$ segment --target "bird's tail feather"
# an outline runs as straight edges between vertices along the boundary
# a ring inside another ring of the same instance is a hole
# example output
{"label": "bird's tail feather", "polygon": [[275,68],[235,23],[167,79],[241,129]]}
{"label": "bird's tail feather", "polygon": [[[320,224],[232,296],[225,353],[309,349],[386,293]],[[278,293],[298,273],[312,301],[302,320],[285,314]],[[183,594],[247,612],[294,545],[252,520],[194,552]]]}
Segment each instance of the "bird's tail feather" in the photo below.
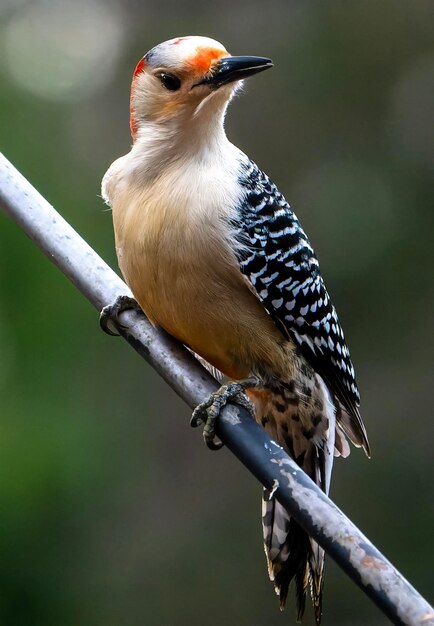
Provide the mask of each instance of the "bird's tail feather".
{"label": "bird's tail feather", "polygon": [[280,503],[272,496],[268,490],[264,489],[263,498],[262,520],[264,540],[264,547],[267,560],[269,575],[274,584],[276,592],[279,597],[281,610],[284,608],[290,583],[294,580],[297,606],[297,620],[301,621],[305,610],[306,596],[309,591],[313,604],[316,623],[320,624],[322,608],[322,598],[324,567],[324,551],[297,523]]}
{"label": "bird's tail feather", "polygon": [[[322,490],[327,493],[329,489],[334,453],[345,456],[350,452],[343,432],[339,431],[336,438],[335,407],[323,381],[317,377],[309,380],[311,387],[303,386],[303,401],[293,390],[291,385],[271,389],[263,387],[249,390],[249,396],[255,407],[257,419],[264,427],[272,438],[280,444],[286,451]],[[316,623],[320,625],[324,568],[324,551],[297,523],[277,500],[272,492],[265,490],[263,494],[263,525],[264,545],[269,574],[280,600],[280,608],[284,607],[290,583],[294,581],[297,605],[297,617],[300,621],[304,613],[307,593],[312,599]]]}

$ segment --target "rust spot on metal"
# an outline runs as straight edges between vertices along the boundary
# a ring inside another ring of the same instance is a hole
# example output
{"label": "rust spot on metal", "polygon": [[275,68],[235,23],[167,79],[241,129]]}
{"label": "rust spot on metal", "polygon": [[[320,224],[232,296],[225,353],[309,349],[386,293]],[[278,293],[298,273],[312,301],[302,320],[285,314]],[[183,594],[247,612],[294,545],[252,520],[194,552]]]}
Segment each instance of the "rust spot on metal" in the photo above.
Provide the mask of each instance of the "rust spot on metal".
{"label": "rust spot on metal", "polygon": [[380,570],[386,570],[388,569],[388,565],[380,560],[372,556],[365,556],[365,557],[361,559],[361,564],[366,567],[369,567],[374,568]]}

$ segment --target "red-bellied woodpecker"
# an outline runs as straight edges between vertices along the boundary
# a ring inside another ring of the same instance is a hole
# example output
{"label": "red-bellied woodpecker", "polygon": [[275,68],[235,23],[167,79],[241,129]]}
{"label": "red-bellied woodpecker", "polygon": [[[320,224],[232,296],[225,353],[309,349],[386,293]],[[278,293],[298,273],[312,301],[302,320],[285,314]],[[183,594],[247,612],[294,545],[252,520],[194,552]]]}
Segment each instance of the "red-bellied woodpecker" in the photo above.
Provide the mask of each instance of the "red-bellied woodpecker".
{"label": "red-bellied woodpecker", "polygon": [[[180,37],[155,46],[140,60],[134,73],[131,92],[131,130],[134,143],[130,152],[113,163],[103,178],[102,196],[112,207],[117,252],[120,268],[136,299],[151,322],[165,329],[232,381],[194,411],[193,423],[205,423],[204,436],[210,447],[215,447],[213,425],[220,406],[233,397],[248,405],[256,419],[324,491],[328,493],[334,455],[349,455],[347,437],[369,455],[368,441],[358,408],[359,400],[354,371],[338,318],[322,279],[317,258],[295,214],[272,182],[248,157],[227,140],[223,125],[227,106],[243,79],[273,66],[268,58],[230,55],[219,42],[203,37]],[[303,616],[306,592],[309,588],[318,624],[321,616],[324,554],[272,496],[265,491],[263,513],[264,542],[269,571],[283,608],[291,579],[295,579],[299,618]],[[124,304],[117,304],[105,312],[115,316]]]}

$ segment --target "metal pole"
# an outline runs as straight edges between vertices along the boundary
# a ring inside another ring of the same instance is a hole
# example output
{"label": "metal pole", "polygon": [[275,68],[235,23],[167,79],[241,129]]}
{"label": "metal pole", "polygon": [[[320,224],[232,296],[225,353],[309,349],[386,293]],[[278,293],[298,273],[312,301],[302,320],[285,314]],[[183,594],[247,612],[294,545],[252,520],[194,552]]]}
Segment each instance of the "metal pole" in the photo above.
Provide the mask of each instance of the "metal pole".
{"label": "metal pole", "polygon": [[[434,610],[379,551],[293,461],[240,406],[230,405],[223,409],[217,427],[217,434],[226,445],[264,486],[275,491],[275,496],[305,529],[395,624],[411,626],[434,626]],[[6,212],[77,287],[99,311],[121,294],[131,295],[129,289],[118,276],[9,162],[4,156],[0,154],[0,203]],[[127,311],[122,314],[123,328],[118,328],[122,335],[135,349],[191,407],[195,407],[218,387],[218,383],[187,350],[167,334],[152,327],[142,313]]]}

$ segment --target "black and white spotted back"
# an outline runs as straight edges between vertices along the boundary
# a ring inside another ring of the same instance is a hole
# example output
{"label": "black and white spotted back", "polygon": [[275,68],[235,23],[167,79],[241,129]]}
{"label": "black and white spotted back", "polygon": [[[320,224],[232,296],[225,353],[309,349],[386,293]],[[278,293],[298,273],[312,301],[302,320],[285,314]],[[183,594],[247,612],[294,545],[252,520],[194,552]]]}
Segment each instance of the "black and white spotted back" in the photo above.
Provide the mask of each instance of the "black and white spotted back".
{"label": "black and white spotted back", "polygon": [[363,446],[368,454],[369,448],[365,431],[358,409],[360,398],[356,383],[354,369],[341,325],[320,273],[319,262],[309,241],[297,218],[284,197],[266,175],[251,161],[246,157],[240,164],[239,181],[245,190],[244,198],[238,210],[238,217],[233,226],[240,246],[237,252],[241,271],[249,281],[263,304],[282,332],[296,344],[312,368],[321,375],[340,405],[337,418],[343,430],[355,444]]}

